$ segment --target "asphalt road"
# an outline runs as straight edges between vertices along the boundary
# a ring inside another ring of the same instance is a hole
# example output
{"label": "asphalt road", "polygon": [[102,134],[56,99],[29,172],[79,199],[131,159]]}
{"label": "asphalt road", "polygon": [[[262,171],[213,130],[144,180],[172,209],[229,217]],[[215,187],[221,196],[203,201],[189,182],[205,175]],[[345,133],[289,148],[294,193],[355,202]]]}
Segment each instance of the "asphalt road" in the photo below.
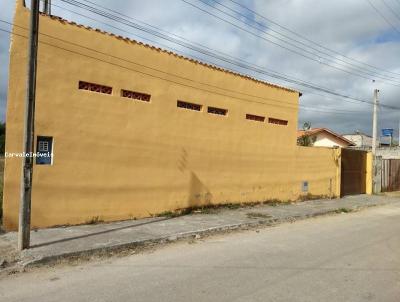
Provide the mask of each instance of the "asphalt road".
{"label": "asphalt road", "polygon": [[0,302],[25,301],[86,301],[219,301],[298,301],[339,302],[359,301],[400,302],[400,205],[389,205],[370,209],[355,213],[312,219],[265,229],[216,236],[193,243],[179,243],[161,248],[153,252],[94,262],[72,267],[60,267],[37,270],[0,280]]}

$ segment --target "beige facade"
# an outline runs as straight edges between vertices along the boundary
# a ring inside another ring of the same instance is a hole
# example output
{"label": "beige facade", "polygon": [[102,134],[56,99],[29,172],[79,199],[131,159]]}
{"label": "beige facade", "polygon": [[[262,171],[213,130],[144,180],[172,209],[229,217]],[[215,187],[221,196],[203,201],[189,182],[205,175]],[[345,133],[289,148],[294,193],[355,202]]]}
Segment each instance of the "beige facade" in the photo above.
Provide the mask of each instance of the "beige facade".
{"label": "beige facade", "polygon": [[[272,199],[293,200],[304,194],[340,196],[340,151],[327,148],[303,148],[296,145],[299,92],[294,91],[229,72],[133,41],[46,16],[40,16],[40,24],[35,131],[36,136],[51,136],[54,142],[54,156],[52,165],[35,165],[33,175],[32,228],[84,223],[95,219],[107,221],[145,217],[166,211],[209,204],[254,202]],[[6,153],[22,152],[23,121],[27,51],[27,33],[29,12],[18,0],[11,46]],[[18,212],[22,159],[7,157],[5,163],[4,206],[4,227],[9,230],[16,229],[18,222]],[[112,94],[88,91],[80,81],[112,87]],[[128,98],[122,90],[150,95],[150,101]],[[201,107],[182,108],[177,106],[178,101],[200,105]],[[217,112],[209,107],[226,110]]]}
{"label": "beige facade", "polygon": [[346,142],[326,133],[320,133],[316,135],[316,139],[313,145],[313,146],[318,147],[337,147],[344,148],[349,146],[350,145]]}

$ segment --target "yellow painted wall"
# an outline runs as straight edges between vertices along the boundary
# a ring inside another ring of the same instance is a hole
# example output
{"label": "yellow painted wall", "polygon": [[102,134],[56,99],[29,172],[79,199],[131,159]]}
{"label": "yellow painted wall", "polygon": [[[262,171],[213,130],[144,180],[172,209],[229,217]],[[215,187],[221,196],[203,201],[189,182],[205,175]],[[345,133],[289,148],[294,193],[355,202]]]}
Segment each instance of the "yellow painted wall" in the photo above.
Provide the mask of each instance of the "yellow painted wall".
{"label": "yellow painted wall", "polygon": [[[298,103],[298,92],[269,85],[202,65],[166,52],[47,17],[41,15],[38,67],[35,134],[54,137],[54,161],[52,166],[35,165],[33,175],[32,228],[84,223],[94,218],[107,221],[143,217],[169,210],[194,206],[232,202],[253,202],[271,199],[292,200],[304,194],[301,190],[302,181],[309,181],[309,194],[332,196],[340,195],[340,165],[338,161],[340,151],[327,148],[306,148],[296,146]],[[21,152],[27,48],[26,30],[15,26],[11,47],[9,93],[8,98],[6,152]],[[4,227],[9,230],[16,229],[18,222],[18,210],[22,160],[17,158],[6,158],[4,194]],[[113,86],[113,95],[104,95],[78,89],[78,80]],[[146,103],[120,97],[121,88],[151,94],[151,103]],[[245,120],[247,113],[288,120],[288,125],[284,126]],[[29,12],[18,0],[15,24],[27,28]],[[203,105],[203,110],[199,112],[177,108],[176,103],[178,99]],[[228,109],[227,117],[207,114],[206,105]],[[73,43],[85,45],[79,47]],[[64,42],[54,37],[69,41]]]}
{"label": "yellow painted wall", "polygon": [[373,162],[374,158],[372,153],[370,152],[367,153],[366,162],[366,194],[370,194],[369,195],[373,194],[373,183],[374,167]]}

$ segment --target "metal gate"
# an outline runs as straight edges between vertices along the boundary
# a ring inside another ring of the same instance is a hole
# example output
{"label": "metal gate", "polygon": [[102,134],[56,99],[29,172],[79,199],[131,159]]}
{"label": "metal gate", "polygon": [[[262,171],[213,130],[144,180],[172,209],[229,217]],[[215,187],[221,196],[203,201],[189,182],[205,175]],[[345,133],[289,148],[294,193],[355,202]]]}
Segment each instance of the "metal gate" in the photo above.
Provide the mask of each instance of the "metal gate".
{"label": "metal gate", "polygon": [[347,195],[364,194],[366,193],[366,168],[367,152],[358,150],[346,149],[342,149],[341,154],[341,196]]}
{"label": "metal gate", "polygon": [[381,184],[382,192],[400,191],[400,159],[383,159],[382,162],[382,174]]}

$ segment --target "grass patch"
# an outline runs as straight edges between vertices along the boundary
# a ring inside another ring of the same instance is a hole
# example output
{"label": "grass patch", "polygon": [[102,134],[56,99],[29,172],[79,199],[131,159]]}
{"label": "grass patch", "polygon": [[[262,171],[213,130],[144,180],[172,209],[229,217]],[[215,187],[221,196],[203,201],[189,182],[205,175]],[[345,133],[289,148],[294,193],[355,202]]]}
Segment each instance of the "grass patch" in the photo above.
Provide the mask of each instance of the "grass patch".
{"label": "grass patch", "polygon": [[103,222],[104,222],[99,216],[95,216],[93,217],[84,224],[97,224]]}
{"label": "grass patch", "polygon": [[308,194],[300,195],[297,200],[298,201],[302,202],[305,201],[312,200],[325,199],[329,199],[330,197],[326,195],[314,195],[310,193],[306,193]]}
{"label": "grass patch", "polygon": [[270,218],[273,216],[266,213],[254,212],[250,212],[245,215],[249,218]]}
{"label": "grass patch", "polygon": [[[157,217],[165,217],[172,218],[181,216],[185,215],[196,214],[215,214],[224,209],[235,210],[235,209],[256,207],[262,205],[277,206],[284,203],[284,202],[277,199],[271,199],[273,200],[260,201],[256,202],[238,203],[229,203],[213,205],[208,205],[193,207],[186,208],[173,211],[165,211],[158,214],[152,215],[150,216]],[[263,216],[259,216],[259,218],[267,218]],[[267,215],[265,214],[259,214],[262,215]]]}
{"label": "grass patch", "polygon": [[157,217],[165,217],[172,218],[184,215],[178,211],[165,211],[160,213],[152,216]]}
{"label": "grass patch", "polygon": [[272,199],[270,200],[266,200],[262,202],[262,204],[271,206],[275,206],[274,207],[284,203],[286,202],[276,199]]}
{"label": "grass patch", "polygon": [[343,207],[343,208],[336,209],[335,212],[336,213],[340,214],[341,213],[349,213],[354,211],[352,209]]}

